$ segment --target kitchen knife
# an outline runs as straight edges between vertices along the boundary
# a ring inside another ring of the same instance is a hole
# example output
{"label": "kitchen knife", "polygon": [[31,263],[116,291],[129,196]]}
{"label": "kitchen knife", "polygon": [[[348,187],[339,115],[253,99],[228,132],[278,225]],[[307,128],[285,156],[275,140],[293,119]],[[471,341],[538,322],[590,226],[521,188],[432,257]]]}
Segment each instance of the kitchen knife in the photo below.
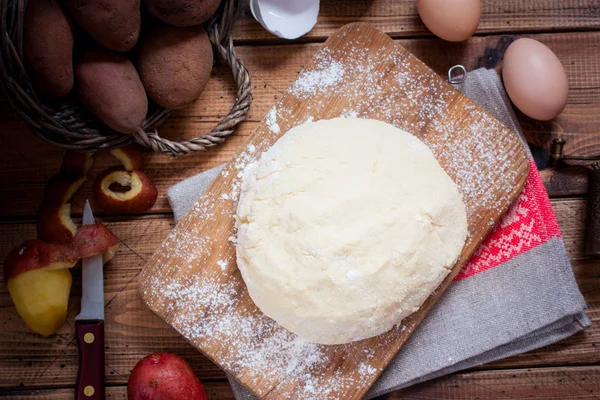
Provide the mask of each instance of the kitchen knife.
{"label": "kitchen knife", "polygon": [[[104,381],[105,377],[104,362],[104,302],[103,263],[102,254],[82,259],[82,288],[81,311],[75,318],[76,339],[79,346],[80,361],[76,387],[76,400],[105,400]],[[83,216],[83,225],[95,224],[89,201],[86,201]]]}

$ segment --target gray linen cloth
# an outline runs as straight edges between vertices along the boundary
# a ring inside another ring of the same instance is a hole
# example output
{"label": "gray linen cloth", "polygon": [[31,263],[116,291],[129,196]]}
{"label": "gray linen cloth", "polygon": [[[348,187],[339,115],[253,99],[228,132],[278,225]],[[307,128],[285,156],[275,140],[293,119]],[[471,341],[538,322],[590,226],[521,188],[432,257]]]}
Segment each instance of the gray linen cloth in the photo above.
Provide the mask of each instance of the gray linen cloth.
{"label": "gray linen cloth", "polygon": [[[584,312],[585,302],[576,284],[562,238],[558,236],[495,267],[453,283],[366,395],[371,398],[382,394],[464,369],[542,347],[570,336],[591,324]],[[517,132],[521,131],[497,73],[492,70],[478,69],[467,74],[467,79],[456,87],[493,115],[506,126]],[[189,178],[171,187],[167,193],[176,221],[182,217],[221,170],[221,166]],[[236,400],[255,400],[254,396],[241,385],[229,378]]]}

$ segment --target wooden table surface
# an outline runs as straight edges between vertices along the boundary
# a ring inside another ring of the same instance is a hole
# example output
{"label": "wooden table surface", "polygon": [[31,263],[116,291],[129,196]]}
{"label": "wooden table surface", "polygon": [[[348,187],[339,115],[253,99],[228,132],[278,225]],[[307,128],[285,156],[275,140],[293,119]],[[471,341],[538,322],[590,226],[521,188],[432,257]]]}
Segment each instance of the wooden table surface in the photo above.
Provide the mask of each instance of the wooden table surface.
{"label": "wooden table surface", "polygon": [[[160,189],[159,201],[150,212],[141,216],[99,215],[120,239],[122,246],[105,271],[106,327],[106,366],[107,396],[111,399],[126,399],[126,384],[131,369],[140,358],[154,351],[169,351],[180,355],[189,362],[207,389],[212,400],[233,399],[223,372],[189,345],[173,330],[147,309],[139,298],[137,278],[141,268],[174,225],[165,194],[166,189],[175,182],[226,161],[295,78],[298,72],[328,35],[347,22],[361,21],[371,23],[391,36],[441,74],[451,66],[460,63],[470,70],[478,67],[499,68],[506,45],[514,38],[525,35],[546,43],[560,58],[568,74],[570,86],[569,103],[564,112],[553,122],[537,122],[520,116],[526,135],[532,143],[546,146],[553,137],[563,136],[567,141],[565,152],[571,155],[600,155],[600,0],[483,0],[482,20],[477,35],[466,43],[454,44],[435,39],[420,22],[413,1],[383,0],[322,0],[318,24],[308,35],[295,42],[283,42],[267,33],[245,11],[235,27],[236,48],[252,75],[254,101],[247,119],[225,143],[204,153],[176,159],[146,153],[147,172]],[[600,399],[600,262],[584,257],[582,250],[586,200],[585,169],[576,168],[557,174],[543,172],[579,286],[588,303],[588,315],[594,323],[590,328],[554,345],[468,370],[390,394],[388,399],[522,399]],[[54,336],[43,338],[31,332],[18,316],[2,279],[0,287],[0,395],[18,399],[72,399],[79,354],[74,339],[74,317],[79,310],[80,290],[80,272],[74,270],[74,281],[67,322]],[[25,125],[17,119],[4,99],[0,100],[0,259],[22,241],[35,237],[35,214],[45,182],[57,171],[63,152],[31,135]],[[192,137],[208,130],[228,109],[234,95],[234,86],[226,68],[219,66],[201,98],[194,106],[176,113],[160,130],[163,135],[174,138]],[[90,196],[90,183],[74,199],[74,213],[78,222],[84,200]],[[116,163],[110,156],[98,156],[94,172]]]}

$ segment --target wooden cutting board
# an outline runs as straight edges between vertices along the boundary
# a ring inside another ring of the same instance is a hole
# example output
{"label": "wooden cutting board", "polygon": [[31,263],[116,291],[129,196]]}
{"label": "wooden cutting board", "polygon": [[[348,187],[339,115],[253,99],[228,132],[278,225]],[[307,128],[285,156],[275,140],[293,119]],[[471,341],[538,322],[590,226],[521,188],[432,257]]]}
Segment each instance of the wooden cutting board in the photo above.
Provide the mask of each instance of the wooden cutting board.
{"label": "wooden cutting board", "polygon": [[[344,27],[331,36],[300,74],[292,86],[186,216],[181,220],[145,267],[140,277],[141,295],[149,307],[178,331],[193,345],[258,396],[267,399],[357,399],[363,396],[451,282],[468,258],[521,191],[528,173],[528,159],[517,136],[438,76],[434,72],[387,36],[367,24],[352,24]],[[451,273],[418,311],[393,330],[377,337],[345,345],[327,346],[304,343],[261,313],[253,304],[235,264],[234,214],[242,170],[290,128],[311,119],[327,119],[340,116],[371,118],[386,121],[412,133],[428,144],[444,168],[459,186],[468,210],[469,237],[461,256]]]}

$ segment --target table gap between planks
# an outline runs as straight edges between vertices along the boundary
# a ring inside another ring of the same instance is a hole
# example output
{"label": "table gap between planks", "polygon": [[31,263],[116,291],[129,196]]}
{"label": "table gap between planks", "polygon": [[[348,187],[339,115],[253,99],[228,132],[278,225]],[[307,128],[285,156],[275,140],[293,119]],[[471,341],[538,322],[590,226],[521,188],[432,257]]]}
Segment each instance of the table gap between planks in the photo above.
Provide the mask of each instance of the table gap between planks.
{"label": "table gap between planks", "polygon": [[[571,0],[483,1],[482,20],[477,35],[466,44],[447,43],[431,36],[420,22],[413,1],[375,0],[322,0],[318,25],[299,43],[284,43],[265,32],[245,9],[234,31],[239,53],[252,73],[255,100],[246,121],[224,145],[204,153],[174,160],[158,155],[146,155],[147,170],[161,192],[158,204],[147,215],[138,217],[107,215],[102,217],[124,243],[115,259],[106,269],[107,330],[107,379],[109,399],[126,399],[125,387],[129,372],[139,358],[153,351],[166,350],[182,355],[205,383],[211,399],[231,399],[232,395],[221,371],[184,341],[169,327],[145,308],[138,296],[136,279],[141,267],[173,226],[165,196],[166,188],[181,179],[227,161],[327,37],[340,26],[353,21],[367,22],[387,33],[442,75],[452,64],[461,63],[469,69],[483,67],[499,69],[503,52],[511,40],[524,34],[544,42],[556,52],[567,70],[571,89],[568,107],[560,117],[551,123],[539,123],[520,116],[521,122],[530,141],[543,146],[558,135],[567,137],[566,154],[599,154],[600,62],[600,1]],[[588,314],[595,324],[591,328],[555,345],[503,360],[394,393],[389,399],[484,398],[488,399],[523,398],[573,399],[596,398],[600,378],[600,262],[584,258],[582,251],[585,202],[584,197],[564,198],[564,194],[580,196],[586,192],[585,169],[566,171],[567,181],[548,171],[543,173],[579,285],[590,307]],[[72,320],[77,311],[80,292],[79,273],[75,272],[68,322],[54,337],[44,339],[32,334],[16,314],[3,282],[0,287],[0,395],[18,399],[72,399],[77,363],[77,349],[74,343]],[[0,103],[0,254],[1,260],[12,247],[35,235],[34,215],[45,183],[57,170],[63,152],[31,136],[9,109],[3,97]],[[217,67],[207,89],[196,105],[176,113],[161,131],[172,138],[191,137],[210,128],[231,103],[233,85],[225,68]],[[89,184],[74,200],[74,213],[79,216],[84,199],[90,195]],[[100,171],[114,162],[109,156],[100,156],[95,171]]]}

